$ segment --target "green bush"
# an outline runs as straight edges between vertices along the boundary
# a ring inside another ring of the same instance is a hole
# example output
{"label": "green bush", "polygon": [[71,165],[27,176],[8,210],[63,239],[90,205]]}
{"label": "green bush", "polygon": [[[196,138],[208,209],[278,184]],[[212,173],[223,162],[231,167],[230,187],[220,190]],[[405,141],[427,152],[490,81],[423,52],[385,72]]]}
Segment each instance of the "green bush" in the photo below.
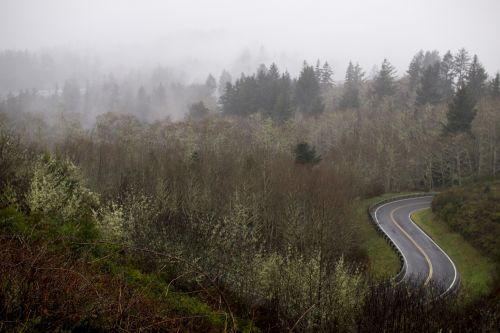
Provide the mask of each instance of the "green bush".
{"label": "green bush", "polygon": [[2,233],[13,234],[26,234],[29,230],[29,226],[24,217],[22,213],[18,212],[16,208],[12,206],[9,206],[0,210],[0,230]]}
{"label": "green bush", "polygon": [[485,255],[497,261],[500,261],[500,248],[497,241],[500,237],[500,182],[495,182],[490,184],[485,184],[476,185],[460,188],[454,188],[441,193],[434,198],[432,205],[433,212],[443,220],[455,231],[459,232]]}

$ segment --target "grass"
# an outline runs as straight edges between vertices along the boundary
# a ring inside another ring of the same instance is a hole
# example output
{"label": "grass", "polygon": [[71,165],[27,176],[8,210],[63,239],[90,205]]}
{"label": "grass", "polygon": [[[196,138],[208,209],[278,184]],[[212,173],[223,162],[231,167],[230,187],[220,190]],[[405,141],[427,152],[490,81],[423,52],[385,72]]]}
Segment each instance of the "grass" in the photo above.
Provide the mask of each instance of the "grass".
{"label": "grass", "polygon": [[354,224],[356,223],[362,246],[368,255],[368,268],[370,273],[374,278],[378,279],[390,277],[396,275],[399,271],[401,267],[400,261],[398,256],[388,243],[378,232],[367,212],[368,207],[378,202],[395,196],[404,195],[410,193],[389,193],[381,196],[359,201],[356,204]]}
{"label": "grass", "polygon": [[459,271],[461,278],[461,285],[460,293],[467,299],[472,299],[490,292],[493,285],[497,268],[494,261],[484,256],[458,233],[454,232],[450,227],[434,215],[430,209],[425,209],[412,214],[412,218],[435,242],[439,244],[455,263]]}

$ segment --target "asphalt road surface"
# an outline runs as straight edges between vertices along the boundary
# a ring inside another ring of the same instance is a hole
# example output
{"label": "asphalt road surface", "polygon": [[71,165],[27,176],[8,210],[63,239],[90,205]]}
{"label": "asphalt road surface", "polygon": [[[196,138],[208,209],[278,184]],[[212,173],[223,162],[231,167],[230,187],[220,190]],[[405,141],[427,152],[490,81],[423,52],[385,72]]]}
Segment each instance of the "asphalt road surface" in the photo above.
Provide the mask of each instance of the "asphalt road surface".
{"label": "asphalt road surface", "polygon": [[412,278],[422,282],[426,285],[432,281],[442,288],[442,295],[449,293],[458,285],[458,272],[454,263],[444,251],[411,220],[410,216],[413,212],[424,209],[429,208],[432,200],[432,196],[422,197],[398,200],[387,203],[380,206],[376,209],[374,214],[376,222],[387,235],[394,243],[403,256],[405,268],[405,273],[403,280]]}

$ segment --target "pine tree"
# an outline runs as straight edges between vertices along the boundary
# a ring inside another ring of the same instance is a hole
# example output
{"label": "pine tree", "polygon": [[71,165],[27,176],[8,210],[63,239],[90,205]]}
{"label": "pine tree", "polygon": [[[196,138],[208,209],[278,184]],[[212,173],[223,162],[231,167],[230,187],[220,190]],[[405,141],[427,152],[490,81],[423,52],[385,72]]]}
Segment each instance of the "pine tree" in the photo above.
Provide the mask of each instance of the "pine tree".
{"label": "pine tree", "polygon": [[278,80],[280,77],[279,69],[275,63],[272,63],[268,71],[268,75],[271,80]]}
{"label": "pine tree", "polygon": [[390,63],[387,59],[384,59],[382,63],[381,68],[374,80],[374,93],[377,99],[380,100],[387,96],[391,96],[395,94],[396,90],[395,81],[395,69]]}
{"label": "pine tree", "polygon": [[410,64],[407,72],[409,77],[409,89],[410,91],[414,91],[416,89],[421,77],[423,70],[423,65],[424,55],[423,50],[420,50],[413,58]]}
{"label": "pine tree", "polygon": [[272,113],[274,112],[275,103],[280,92],[280,73],[278,68],[276,64],[272,63],[268,70],[264,80],[265,81],[259,82],[260,87],[260,91],[259,96],[260,96],[261,108],[265,111],[265,115],[273,117]]}
{"label": "pine tree", "polygon": [[301,142],[296,145],[296,146],[294,150],[295,156],[295,160],[297,164],[307,165],[308,164],[313,165],[319,163],[321,160],[321,156],[317,154],[314,146],[310,146],[307,142]]}
{"label": "pine tree", "polygon": [[453,58],[454,58],[451,52],[447,51],[448,52],[444,55],[440,65],[440,82],[441,80],[440,89],[444,99],[448,100],[452,98],[454,91],[453,87],[455,78]]}
{"label": "pine tree", "polygon": [[417,90],[416,105],[419,106],[423,106],[427,104],[436,104],[440,102],[442,98],[442,95],[440,89],[440,63],[438,62],[433,65],[426,68],[423,73]]}
{"label": "pine tree", "polygon": [[333,74],[333,69],[329,66],[328,62],[325,62],[322,68],[321,73],[320,83],[323,88],[328,88],[333,86],[334,85]]}
{"label": "pine tree", "polygon": [[437,50],[432,50],[434,51],[426,51],[422,62],[422,67],[424,70],[433,65],[441,61],[441,59]]}
{"label": "pine tree", "polygon": [[234,104],[235,98],[236,93],[235,88],[231,82],[227,82],[226,85],[224,92],[219,99],[219,103],[222,107],[222,113],[227,115],[234,114],[235,114],[235,109]]}
{"label": "pine tree", "polygon": [[341,99],[340,106],[342,109],[351,108],[358,108],[360,105],[360,97],[359,97],[361,86],[363,79],[364,73],[359,65],[360,64],[353,65],[351,61],[350,61],[347,69],[345,79],[342,98]]}
{"label": "pine tree", "polygon": [[217,83],[214,77],[210,74],[209,75],[206,80],[205,85],[208,89],[209,93],[212,94],[214,93],[217,87]]}
{"label": "pine tree", "polygon": [[279,122],[283,122],[290,118],[292,114],[291,93],[291,81],[289,73],[285,72],[280,79],[279,90],[277,97],[275,101],[273,113],[272,115],[275,120]]}
{"label": "pine tree", "polygon": [[223,70],[220,76],[219,81],[218,92],[221,97],[225,92],[227,84],[232,82],[232,78],[230,74],[230,73],[225,70]]}
{"label": "pine tree", "polygon": [[316,74],[316,80],[317,78],[318,82],[320,82],[322,73],[321,70],[320,60],[318,59],[316,63],[316,65],[314,70],[315,76]]}
{"label": "pine tree", "polygon": [[468,52],[465,48],[461,48],[455,56],[453,60],[453,70],[457,81],[456,83],[457,89],[465,85],[467,77],[467,73],[469,72],[470,62],[470,57]]}
{"label": "pine tree", "polygon": [[268,72],[268,70],[265,64],[260,64],[258,68],[256,77],[258,81],[262,81],[261,82],[265,80]]}
{"label": "pine tree", "polygon": [[486,85],[486,81],[488,76],[485,69],[479,61],[477,55],[474,55],[473,60],[469,68],[467,75],[467,85],[471,98],[477,101],[483,95]]}
{"label": "pine tree", "polygon": [[313,113],[318,114],[318,98],[321,99],[320,92],[320,87],[319,82],[316,75],[313,67],[308,65],[304,61],[304,65],[296,84],[295,91],[295,100],[299,109],[302,113],[312,115]]}
{"label": "pine tree", "polygon": [[471,128],[471,124],[476,114],[475,105],[475,101],[470,97],[467,87],[463,86],[458,88],[454,98],[450,104],[447,114],[447,124],[445,128],[445,133],[455,134],[462,132],[470,132]]}

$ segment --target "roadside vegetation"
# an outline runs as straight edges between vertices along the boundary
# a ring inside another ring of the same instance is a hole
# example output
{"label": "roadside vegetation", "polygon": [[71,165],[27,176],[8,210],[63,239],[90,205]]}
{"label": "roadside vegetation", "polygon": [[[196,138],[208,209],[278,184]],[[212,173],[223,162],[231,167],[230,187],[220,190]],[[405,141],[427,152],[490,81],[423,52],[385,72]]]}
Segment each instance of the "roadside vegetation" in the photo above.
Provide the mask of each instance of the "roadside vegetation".
{"label": "roadside vegetation", "polygon": [[386,193],[386,194],[363,200],[356,201],[355,206],[355,217],[353,221],[358,229],[359,233],[360,242],[368,257],[368,274],[370,274],[376,279],[380,279],[389,278],[396,275],[401,270],[401,263],[399,257],[390,245],[385,238],[383,238],[377,230],[368,214],[368,208],[377,203],[386,199],[399,195],[410,194],[408,193]]}
{"label": "roadside vegetation", "polygon": [[430,209],[427,209],[413,213],[412,218],[437,244],[439,244],[455,263],[460,275],[460,288],[459,293],[467,299],[474,299],[491,292],[495,287],[498,277],[498,263],[480,253],[478,250],[459,233],[454,231],[444,222],[434,215]]}
{"label": "roadside vegetation", "polygon": [[500,248],[498,240],[500,239],[500,182],[487,182],[461,187],[452,188],[438,195],[433,202],[432,207],[433,212],[439,217],[453,230],[461,234],[468,241],[481,251],[483,255],[488,257],[497,262],[500,262]]}

